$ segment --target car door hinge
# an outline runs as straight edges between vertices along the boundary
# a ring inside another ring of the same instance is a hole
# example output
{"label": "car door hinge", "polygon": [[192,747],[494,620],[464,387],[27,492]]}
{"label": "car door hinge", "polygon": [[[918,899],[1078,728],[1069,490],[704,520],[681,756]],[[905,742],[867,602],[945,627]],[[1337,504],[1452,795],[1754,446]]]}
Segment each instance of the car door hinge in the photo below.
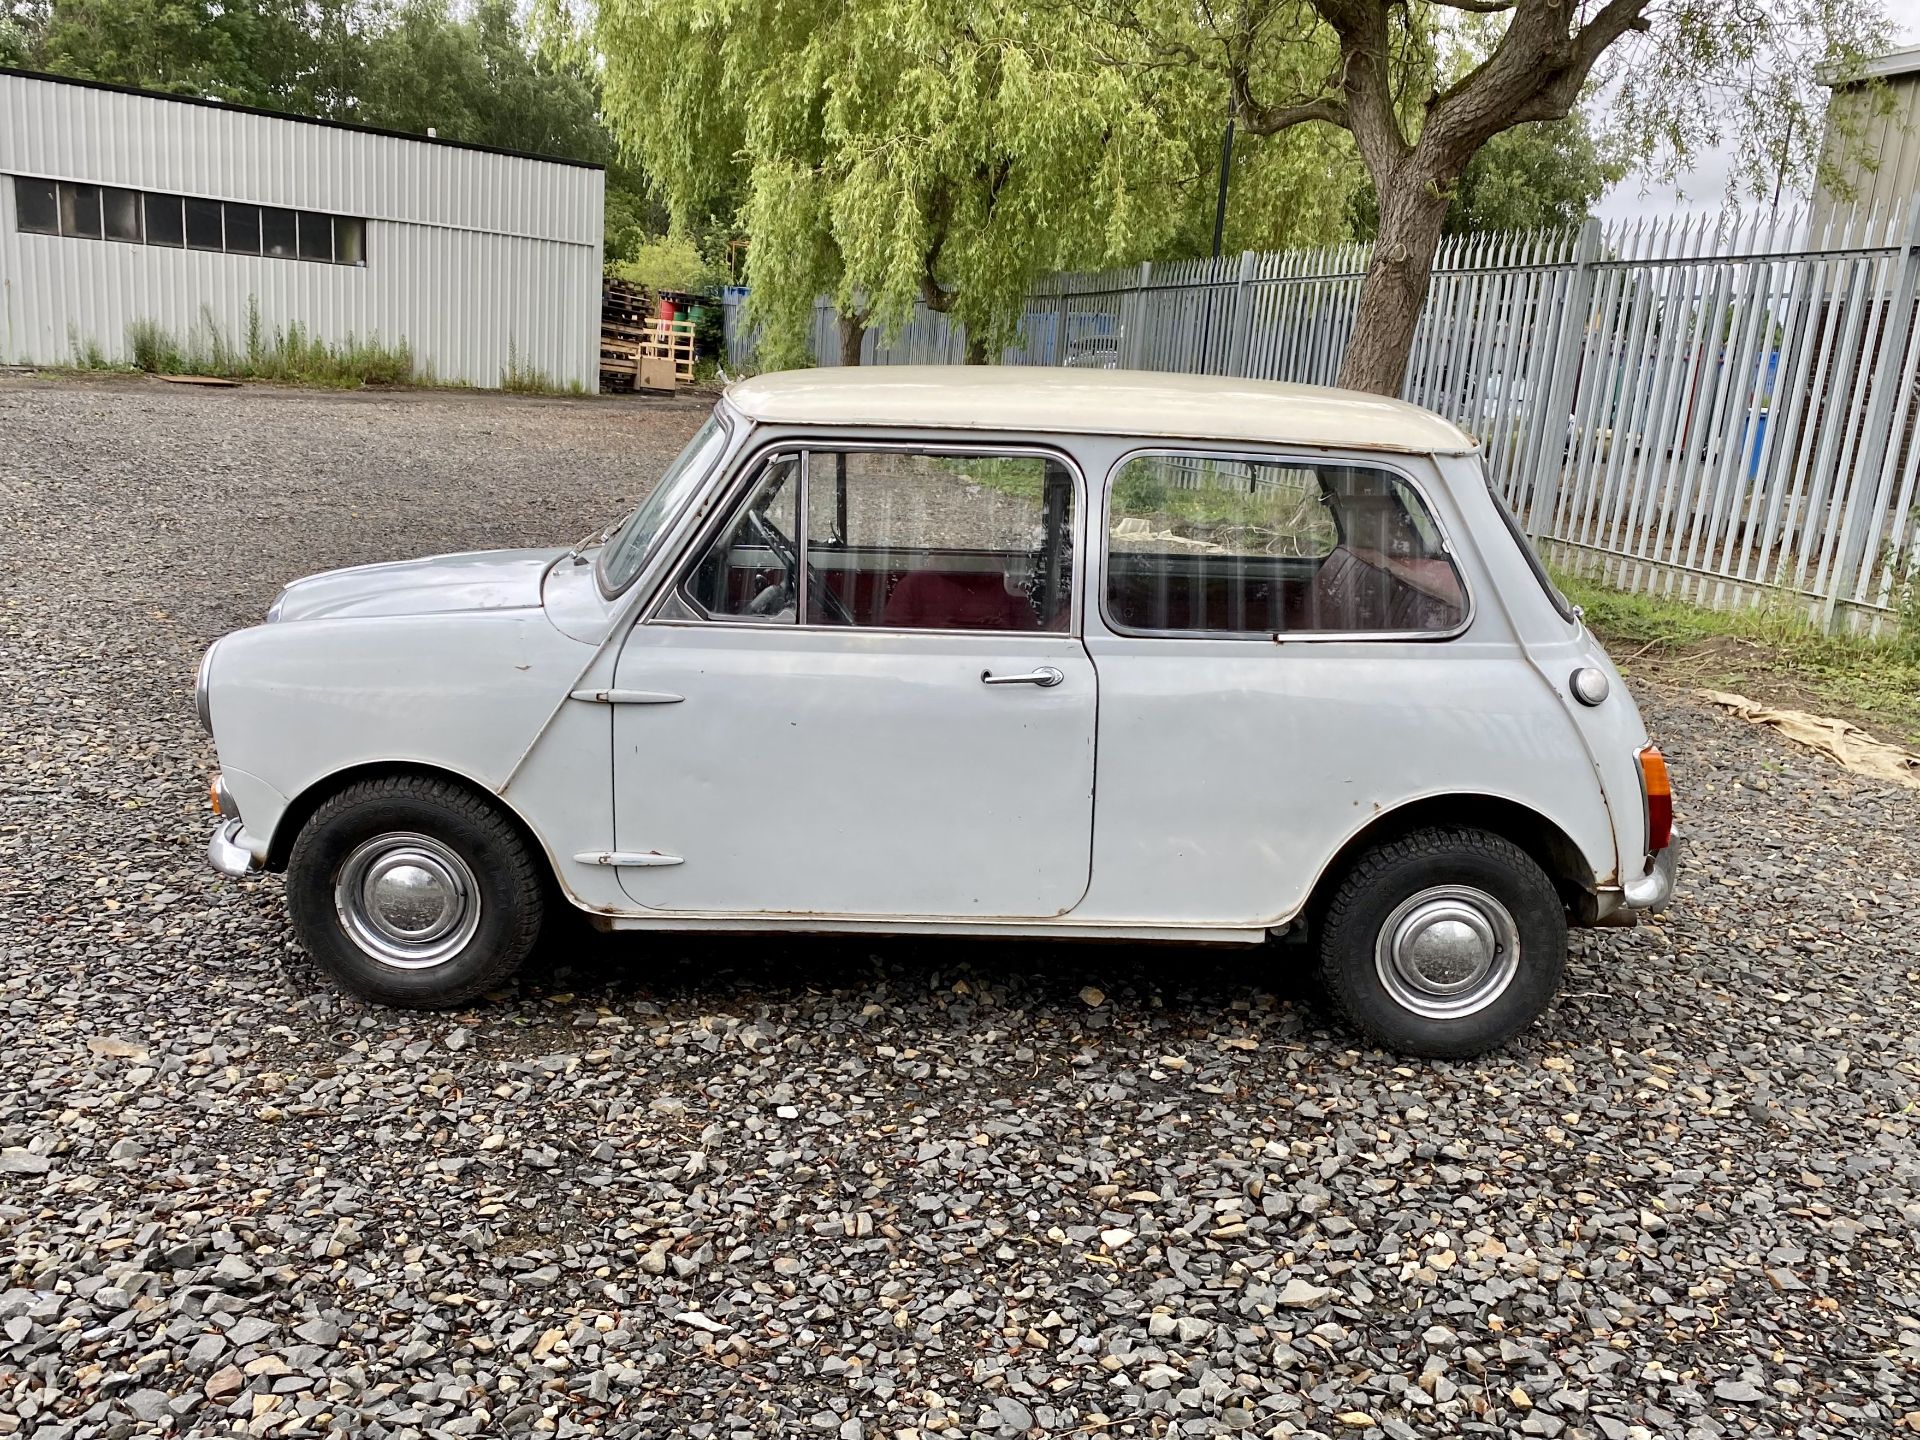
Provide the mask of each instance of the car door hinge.
{"label": "car door hinge", "polygon": [[583,689],[572,691],[569,698],[580,702],[618,705],[645,705],[682,703],[686,697],[674,693],[611,688],[607,689]]}

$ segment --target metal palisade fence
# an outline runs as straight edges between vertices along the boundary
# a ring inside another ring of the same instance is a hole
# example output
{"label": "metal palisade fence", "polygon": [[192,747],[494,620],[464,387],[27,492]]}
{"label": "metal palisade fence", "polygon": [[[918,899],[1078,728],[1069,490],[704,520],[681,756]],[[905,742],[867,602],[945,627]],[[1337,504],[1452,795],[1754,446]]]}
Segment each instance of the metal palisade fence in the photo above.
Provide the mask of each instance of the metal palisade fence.
{"label": "metal palisade fence", "polygon": [[[1785,601],[1831,627],[1888,630],[1911,606],[1920,368],[1915,282],[1920,279],[1920,206],[1831,216],[1673,217],[1568,232],[1456,237],[1442,245],[1409,367],[1404,397],[1447,416],[1481,439],[1492,479],[1550,559],[1627,589],[1675,595],[1718,607]],[[1345,246],[1056,276],[1035,290],[1007,363],[1189,371],[1332,384],[1349,334],[1369,249]],[[892,339],[868,335],[864,363],[960,363],[965,337],[940,314],[922,310]],[[814,355],[823,365],[839,362],[836,317],[824,302],[816,312]],[[728,335],[735,364],[751,359],[738,291],[730,297]]]}

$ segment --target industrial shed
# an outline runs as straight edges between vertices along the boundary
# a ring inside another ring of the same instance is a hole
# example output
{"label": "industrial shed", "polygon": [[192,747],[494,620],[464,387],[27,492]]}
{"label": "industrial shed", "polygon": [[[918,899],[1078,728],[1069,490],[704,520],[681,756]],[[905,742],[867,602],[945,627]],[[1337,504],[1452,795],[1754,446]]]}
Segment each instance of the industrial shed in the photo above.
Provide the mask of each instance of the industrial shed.
{"label": "industrial shed", "polygon": [[151,321],[184,342],[195,334],[244,347],[252,315],[267,334],[291,324],[335,345],[353,338],[408,345],[422,378],[494,388],[512,375],[558,386],[597,386],[604,175],[597,166],[0,68],[0,363],[66,364],[94,350],[115,361],[130,358],[129,327]]}
{"label": "industrial shed", "polygon": [[1809,226],[1815,236],[1824,234],[1832,217],[1854,210],[1892,212],[1905,219],[1920,188],[1920,46],[1891,52],[1867,62],[1856,76],[1824,79],[1830,93]]}

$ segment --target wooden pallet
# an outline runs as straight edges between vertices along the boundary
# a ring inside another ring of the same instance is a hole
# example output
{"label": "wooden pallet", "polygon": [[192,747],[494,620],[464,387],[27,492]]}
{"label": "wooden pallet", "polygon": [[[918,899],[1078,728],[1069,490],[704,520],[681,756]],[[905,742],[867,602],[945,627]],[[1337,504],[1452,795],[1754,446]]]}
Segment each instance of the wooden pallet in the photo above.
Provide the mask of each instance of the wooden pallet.
{"label": "wooden pallet", "polygon": [[600,341],[600,388],[604,391],[629,391],[635,387],[642,346],[650,339],[655,297],[643,287],[610,278],[603,281],[602,318]]}
{"label": "wooden pallet", "polygon": [[690,319],[663,320],[656,317],[650,323],[649,334],[642,340],[640,354],[650,358],[671,360],[678,383],[687,384],[693,382],[695,358],[694,325]]}

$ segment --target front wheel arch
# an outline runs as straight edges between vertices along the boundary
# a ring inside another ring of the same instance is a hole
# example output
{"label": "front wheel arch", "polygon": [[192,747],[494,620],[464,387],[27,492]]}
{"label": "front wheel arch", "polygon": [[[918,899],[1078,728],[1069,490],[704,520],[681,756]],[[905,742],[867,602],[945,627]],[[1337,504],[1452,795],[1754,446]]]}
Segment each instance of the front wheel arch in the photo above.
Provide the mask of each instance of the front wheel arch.
{"label": "front wheel arch", "polygon": [[531,853],[545,857],[547,871],[558,893],[560,889],[553,854],[525,819],[501,796],[463,774],[444,767],[417,761],[384,761],[361,764],[325,775],[288,802],[268,843],[265,869],[282,873],[298,836],[316,811],[332,797],[356,783],[408,775],[453,784],[490,808],[515,829]]}

